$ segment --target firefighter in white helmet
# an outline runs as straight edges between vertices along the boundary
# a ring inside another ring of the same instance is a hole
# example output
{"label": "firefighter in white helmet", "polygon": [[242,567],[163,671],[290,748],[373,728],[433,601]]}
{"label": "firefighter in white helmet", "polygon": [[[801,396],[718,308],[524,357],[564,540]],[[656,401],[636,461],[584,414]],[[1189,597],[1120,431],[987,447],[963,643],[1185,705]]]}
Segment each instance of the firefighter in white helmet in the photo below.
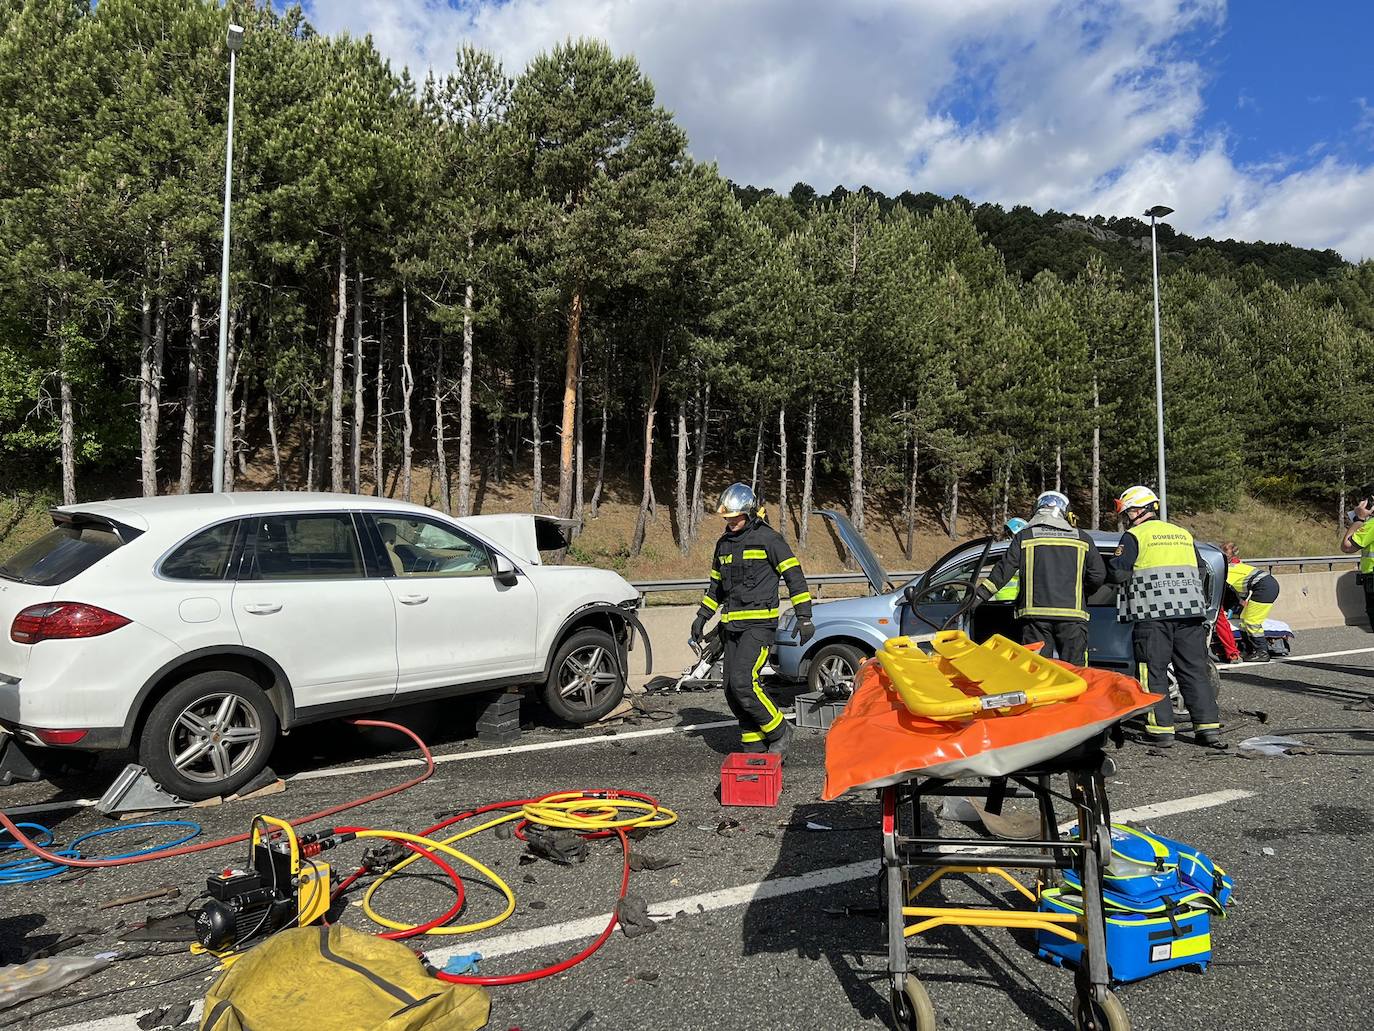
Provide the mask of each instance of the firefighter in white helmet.
{"label": "firefighter in white helmet", "polygon": [[1136,486],[1124,491],[1115,506],[1125,532],[1108,567],[1108,581],[1125,585],[1120,602],[1121,619],[1133,624],[1133,645],[1138,677],[1144,689],[1165,696],[1146,717],[1147,740],[1160,746],[1172,745],[1176,731],[1166,672],[1171,662],[1179,688],[1192,719],[1195,737],[1199,744],[1214,745],[1219,741],[1221,727],[1216,696],[1209,677],[1208,628],[1206,623],[1205,564],[1188,530],[1160,519],[1160,499],[1148,487]]}
{"label": "firefighter in white helmet", "polygon": [[786,582],[802,645],[814,637],[811,598],[801,566],[783,537],[759,517],[757,497],[749,486],[735,482],[722,493],[717,511],[725,521],[725,530],[716,545],[708,585],[691,630],[693,640],[699,640],[710,617],[719,614],[724,635],[724,674],[727,702],[739,722],[741,750],[786,753],[793,730],[760,683],[759,676],[774,640],[779,616],[779,578]]}

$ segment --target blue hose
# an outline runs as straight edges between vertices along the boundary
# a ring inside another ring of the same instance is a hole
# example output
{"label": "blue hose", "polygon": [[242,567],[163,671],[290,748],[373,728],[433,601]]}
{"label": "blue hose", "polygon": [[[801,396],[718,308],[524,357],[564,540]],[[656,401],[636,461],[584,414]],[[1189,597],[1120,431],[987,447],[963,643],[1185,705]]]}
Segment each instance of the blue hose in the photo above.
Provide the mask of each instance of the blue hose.
{"label": "blue hose", "polygon": [[[195,822],[180,820],[165,820],[136,823],[99,829],[81,835],[56,854],[66,858],[89,858],[82,855],[79,847],[86,842],[113,834],[138,830],[164,828],[181,828],[189,832],[176,840],[135,851],[104,857],[108,859],[130,859],[148,856],[177,847],[192,840],[202,832],[202,827]],[[0,863],[0,886],[33,883],[51,878],[66,872],[71,868],[34,857]],[[45,848],[54,840],[54,832],[41,825],[24,823],[17,826],[26,831],[33,830],[47,839],[36,843]],[[17,842],[0,843],[0,852],[24,848]]]}

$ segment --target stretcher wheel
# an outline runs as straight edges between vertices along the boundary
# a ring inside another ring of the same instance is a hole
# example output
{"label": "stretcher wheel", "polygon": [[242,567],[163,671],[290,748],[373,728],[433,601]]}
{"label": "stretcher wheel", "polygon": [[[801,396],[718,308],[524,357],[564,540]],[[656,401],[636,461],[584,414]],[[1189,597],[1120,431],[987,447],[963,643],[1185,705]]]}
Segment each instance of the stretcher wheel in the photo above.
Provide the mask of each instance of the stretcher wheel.
{"label": "stretcher wheel", "polygon": [[933,1005],[922,983],[914,975],[906,974],[902,976],[903,989],[899,991],[895,984],[890,992],[892,1014],[895,1026],[902,1031],[936,1031],[937,1027]]}
{"label": "stretcher wheel", "polygon": [[1084,1012],[1084,1003],[1081,996],[1075,998],[1073,1005],[1073,1018],[1076,1031],[1130,1031],[1131,1026],[1129,1018],[1120,1000],[1108,990],[1102,1003],[1094,1001],[1089,1003],[1090,1016]]}

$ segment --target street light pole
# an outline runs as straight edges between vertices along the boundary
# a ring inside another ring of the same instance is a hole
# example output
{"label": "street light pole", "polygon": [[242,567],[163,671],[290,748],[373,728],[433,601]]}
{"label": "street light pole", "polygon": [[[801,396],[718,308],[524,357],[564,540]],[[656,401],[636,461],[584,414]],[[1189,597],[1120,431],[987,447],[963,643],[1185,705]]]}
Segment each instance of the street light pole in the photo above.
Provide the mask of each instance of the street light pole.
{"label": "street light pole", "polygon": [[223,217],[223,232],[215,419],[214,446],[212,473],[212,489],[215,494],[223,492],[225,446],[226,392],[229,290],[230,235],[236,56],[242,44],[244,30],[240,25],[229,24],[226,43],[229,53],[229,91]]}
{"label": "street light pole", "polygon": [[1158,484],[1158,493],[1160,500],[1160,518],[1166,522],[1168,518],[1167,488],[1165,459],[1164,414],[1160,309],[1159,292],[1159,273],[1156,220],[1172,213],[1174,209],[1160,204],[1143,213],[1150,218],[1152,250],[1154,317],[1154,345],[1156,392]]}

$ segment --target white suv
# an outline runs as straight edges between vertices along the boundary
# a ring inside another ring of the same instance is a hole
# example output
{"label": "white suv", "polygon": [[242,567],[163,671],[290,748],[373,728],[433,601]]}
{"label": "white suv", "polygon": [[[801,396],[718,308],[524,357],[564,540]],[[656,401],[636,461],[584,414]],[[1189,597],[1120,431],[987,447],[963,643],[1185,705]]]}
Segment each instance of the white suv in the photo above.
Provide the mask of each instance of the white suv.
{"label": "white suv", "polygon": [[543,684],[545,701],[557,715],[576,724],[597,720],[621,701],[639,593],[613,571],[541,564],[539,551],[564,544],[557,522],[523,514],[451,519],[422,506],[360,496],[312,493],[236,493],[156,497],[67,506],[52,511],[53,530],[0,565],[0,725],[27,745],[80,750],[138,748],[141,761],[162,786],[187,799],[230,793],[263,769],[279,732],[313,721],[445,696],[518,685]]}

